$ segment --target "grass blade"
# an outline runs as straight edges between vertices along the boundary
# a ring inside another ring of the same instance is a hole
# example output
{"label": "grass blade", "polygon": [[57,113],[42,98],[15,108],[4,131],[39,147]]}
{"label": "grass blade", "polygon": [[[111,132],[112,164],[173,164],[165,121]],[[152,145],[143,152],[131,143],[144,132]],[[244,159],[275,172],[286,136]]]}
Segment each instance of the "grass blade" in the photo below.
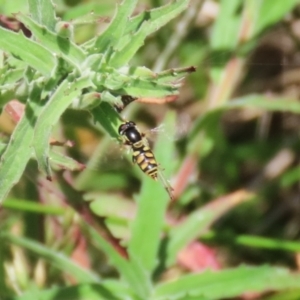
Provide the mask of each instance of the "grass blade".
{"label": "grass blade", "polygon": [[154,300],[173,299],[185,299],[186,296],[192,296],[196,299],[201,296],[210,299],[224,299],[238,296],[246,292],[252,292],[277,291],[300,287],[300,274],[294,274],[285,269],[266,266],[258,267],[247,267],[243,266],[238,268],[230,270],[225,270],[217,272],[206,272],[199,274],[193,274],[184,276],[171,282],[167,282],[159,285],[156,290]]}
{"label": "grass blade", "polygon": [[197,210],[187,217],[182,223],[175,227],[171,229],[169,238],[169,242],[167,248],[168,257],[167,264],[169,266],[175,263],[178,252],[184,248],[188,243],[197,238],[201,236],[208,228],[215,221],[221,216],[233,207],[253,197],[253,194],[243,190],[236,192],[220,198],[210,203],[204,207]]}
{"label": "grass blade", "polygon": [[109,299],[112,300],[133,299],[137,299],[132,295],[130,290],[119,281],[111,280],[110,281],[104,282],[100,284],[82,284],[63,288],[57,287],[53,288],[49,290],[33,291],[29,291],[22,295],[17,297],[14,297],[13,300],[27,300],[36,299],[51,300],[55,299],[74,300],[105,300]]}
{"label": "grass blade", "polygon": [[23,199],[18,199],[10,198],[3,204],[3,208],[14,210],[24,211],[29,212],[41,214],[41,213],[49,215],[62,215],[65,213],[65,209],[59,206],[55,206],[42,204],[40,203],[36,203],[32,201]]}
{"label": "grass blade", "polygon": [[81,267],[73,262],[68,257],[61,253],[47,247],[35,241],[25,238],[12,235],[8,233],[1,233],[1,239],[8,241],[14,244],[25,248],[29,250],[48,261],[51,264],[65,272],[71,275],[81,282],[100,282],[100,278],[94,273]]}
{"label": "grass blade", "polygon": [[138,295],[143,299],[147,299],[147,297],[150,293],[151,286],[150,283],[150,279],[144,271],[137,264],[131,263],[119,255],[113,247],[97,233],[91,226],[88,230],[91,237],[96,247],[105,253],[113,266],[117,269],[122,277],[131,287],[135,292]]}
{"label": "grass blade", "polygon": [[283,2],[276,2],[276,1],[272,3],[268,1],[247,1],[252,7],[252,11],[255,18],[253,33],[253,36],[256,36],[262,33],[266,29],[270,26],[281,20],[284,16],[296,6],[300,2],[297,0],[287,0]]}
{"label": "grass blade", "polygon": [[[164,217],[168,202],[169,202],[169,197],[164,188],[160,182],[156,182],[150,178],[144,176],[144,180],[141,193],[139,198],[138,205],[137,215],[132,227],[132,236],[128,246],[130,257],[140,263],[140,264],[147,272],[151,273],[156,266],[157,262],[157,254],[160,241],[160,237],[164,221]],[[170,157],[172,156],[174,146],[173,141],[161,138],[157,143],[156,150],[155,152],[158,163],[162,163],[164,168],[167,168],[166,173],[169,176],[172,166]],[[167,127],[174,128],[175,124],[175,116],[171,113],[167,115],[165,123]]]}

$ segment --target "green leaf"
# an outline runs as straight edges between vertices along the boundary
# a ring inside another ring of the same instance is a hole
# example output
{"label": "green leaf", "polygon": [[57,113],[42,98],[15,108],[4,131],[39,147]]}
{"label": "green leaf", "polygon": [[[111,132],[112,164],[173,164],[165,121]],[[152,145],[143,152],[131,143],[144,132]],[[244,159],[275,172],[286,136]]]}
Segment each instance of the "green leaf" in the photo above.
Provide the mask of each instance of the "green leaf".
{"label": "green leaf", "polygon": [[38,71],[44,75],[49,76],[57,64],[55,56],[49,51],[45,48],[39,44],[30,39],[26,38],[22,33],[15,33],[0,27],[0,49],[13,55],[19,59],[25,62],[30,66]]}
{"label": "green leaf", "polygon": [[125,44],[122,40],[126,40],[130,39],[131,34],[138,31],[142,24],[146,21],[148,30],[148,35],[156,31],[170,21],[176,17],[183,11],[187,8],[189,4],[188,0],[173,1],[164,6],[145,11],[138,15],[130,19],[124,33],[125,34],[120,43]]}
{"label": "green leaf", "polygon": [[174,84],[168,84],[156,82],[153,82],[140,79],[134,79],[131,84],[126,85],[117,91],[120,94],[130,95],[134,97],[165,97],[163,96],[178,94],[178,88],[179,87]]}
{"label": "green leaf", "polygon": [[119,43],[116,51],[112,59],[111,64],[116,67],[120,67],[127,64],[137,51],[144,43],[144,41],[148,35],[156,31],[168,22],[180,14],[188,5],[188,1],[182,0],[180,1],[176,1],[159,8],[146,11],[137,16],[130,19],[126,26],[125,30],[124,35]]}
{"label": "green leaf", "polygon": [[202,208],[195,211],[191,214],[179,225],[174,227],[170,230],[169,239],[167,246],[167,265],[169,266],[175,263],[177,256],[178,252],[184,248],[188,243],[201,236],[212,224],[215,221],[233,207],[239,204],[244,201],[249,200],[253,195],[242,190],[223,197],[221,197]]}
{"label": "green leaf", "polygon": [[8,1],[2,0],[1,3],[1,14],[7,16],[11,16],[19,11],[28,12],[28,5],[27,1],[22,0]]}
{"label": "green leaf", "polygon": [[8,198],[3,204],[3,208],[9,209],[37,213],[41,214],[41,213],[45,214],[54,215],[63,215],[66,210],[63,208],[59,206],[52,206],[34,202],[29,200],[21,199]]}
{"label": "green leaf", "polygon": [[51,162],[53,164],[61,169],[67,169],[72,171],[76,171],[81,170],[85,168],[85,166],[72,158],[61,153],[51,150],[49,153],[49,159]]}
{"label": "green leaf", "polygon": [[118,131],[119,126],[125,121],[121,118],[121,117],[116,111],[110,104],[105,102],[101,102],[99,106],[93,109],[91,112],[94,118],[94,121],[98,122],[112,138],[114,138],[119,139],[120,137]]}
{"label": "green leaf", "polygon": [[286,251],[299,252],[300,250],[300,243],[295,241],[289,241],[281,239],[276,239],[266,238],[258,236],[248,235],[239,235],[234,239],[234,243],[238,244],[239,245],[244,245],[248,247],[263,248],[265,249],[276,250],[280,249]]}
{"label": "green leaf", "polygon": [[37,116],[41,110],[40,95],[40,91],[31,92],[31,99],[29,99],[26,105],[25,111],[21,119],[18,123],[3,154],[2,155],[0,161],[0,203],[2,202],[9,192],[12,187],[18,182],[24,171],[28,161],[31,157],[32,151],[32,145],[34,129],[33,128]]}
{"label": "green leaf", "polygon": [[261,111],[274,111],[289,112],[293,113],[298,114],[300,113],[300,104],[293,99],[285,98],[270,98],[263,95],[247,95],[247,96],[235,99],[216,109],[210,111],[196,120],[194,124],[194,128],[190,131],[189,138],[190,139],[197,137],[200,130],[214,126],[216,121],[217,123],[220,117],[215,117],[220,114],[224,111],[232,109],[247,109],[252,108],[256,109],[258,108],[263,110]]}
{"label": "green leaf", "polygon": [[55,14],[54,7],[52,0],[28,0],[29,8],[29,10],[34,20],[38,23],[45,26],[47,28],[52,31],[56,30],[55,29],[55,25],[57,21]]}
{"label": "green leaf", "polygon": [[20,83],[14,83],[16,84],[12,84],[3,86],[3,90],[0,91],[0,109],[1,109],[10,101],[15,98],[19,98],[17,99],[22,100],[23,97],[16,97],[16,89],[18,88],[19,84]]}
{"label": "green leaf", "polygon": [[[242,17],[244,5],[242,0],[234,0],[230,1],[222,0],[220,4],[218,16],[215,23],[214,23],[210,41],[211,50],[212,50],[211,56],[213,59],[212,65],[214,66],[210,70],[210,75],[216,85],[221,84],[222,78],[227,78],[226,74],[226,70],[225,66],[231,57],[233,52],[236,50],[239,45],[240,41],[240,35],[243,29],[241,28],[242,24]],[[223,99],[227,99],[230,92],[228,89],[231,85],[227,83],[224,89],[227,91],[223,93]]]}
{"label": "green leaf", "polygon": [[12,235],[9,233],[1,233],[0,235],[1,239],[25,248],[29,250],[48,261],[51,264],[63,271],[71,275],[79,281],[83,283],[86,282],[99,282],[100,278],[94,273],[89,270],[85,269],[71,261],[68,257],[61,253],[47,247],[39,243],[29,239]]}
{"label": "green leaf", "polygon": [[133,262],[130,262],[124,258],[103,238],[91,227],[88,227],[87,229],[93,242],[97,248],[105,253],[108,258],[110,262],[119,272],[121,276],[128,284],[137,295],[141,297],[141,299],[147,299],[150,293],[151,287],[150,278],[139,265]]}
{"label": "green leaf", "polygon": [[281,20],[282,18],[298,4],[299,4],[299,0],[272,1],[268,1],[258,0],[254,1],[252,0],[248,0],[249,4],[252,8],[253,24],[253,36],[261,34],[265,29]]}
{"label": "green leaf", "polygon": [[187,75],[196,71],[196,68],[193,66],[189,66],[191,67],[176,68],[168,69],[164,71],[157,73],[155,73],[156,78],[157,76],[157,81],[161,83],[164,82],[177,82],[181,80]]}
{"label": "green leaf", "polygon": [[[18,181],[22,175],[29,159],[33,157],[34,150],[31,145],[33,133],[33,129],[26,126],[25,121],[27,123],[28,121],[22,120],[20,124],[16,128],[13,134],[12,139],[16,139],[18,142],[9,143],[8,145],[4,143],[0,143],[0,168],[1,166],[0,174],[5,180],[0,180],[0,198],[1,200],[5,198],[10,190]],[[53,164],[59,166],[60,168],[67,169],[74,171],[83,169],[84,165],[69,157],[51,150],[49,156],[50,159]],[[18,152],[22,146],[22,155],[18,154],[11,154],[15,152],[19,153]],[[25,140],[29,143],[27,147],[26,145]],[[14,159],[18,156],[18,160]],[[11,207],[9,203],[7,207]],[[3,207],[6,207],[4,202]],[[26,148],[29,151],[25,151]],[[17,206],[13,207],[17,209]]]}
{"label": "green leaf", "polygon": [[1,83],[1,88],[4,89],[10,88],[12,85],[15,86],[16,86],[16,82],[22,78],[24,74],[24,67],[19,69],[15,69],[11,67],[9,67],[1,69],[1,79],[0,77]]}
{"label": "green leaf", "polygon": [[120,50],[117,50],[113,55],[109,63],[113,66],[117,68],[127,64],[130,60],[135,54],[140,47],[144,45],[144,41],[148,33],[148,24],[149,23],[145,22],[143,24],[137,32],[130,37],[130,41]]}
{"label": "green leaf", "polygon": [[226,109],[245,108],[259,108],[268,111],[274,111],[291,112],[296,114],[300,113],[300,103],[291,98],[270,98],[263,95],[249,95],[241,98],[234,99],[228,103],[223,107],[219,108],[222,110]]}
{"label": "green leaf", "polygon": [[64,80],[56,90],[43,109],[38,119],[35,127],[34,138],[34,147],[39,166],[42,171],[46,173],[49,178],[51,178],[51,174],[49,162],[49,141],[52,127],[57,123],[60,117],[63,113],[69,106],[73,100],[81,95],[83,89],[91,86],[89,78],[81,78],[72,80],[72,76],[68,77],[70,78]]}
{"label": "green leaf", "polygon": [[125,67],[120,70],[109,68],[102,70],[100,67],[95,73],[93,77],[93,82],[97,87],[98,91],[103,91],[101,94],[101,99],[113,105],[118,105],[121,103],[120,96],[129,95],[132,97],[162,97],[177,94],[182,82],[182,78],[189,73],[195,71],[194,67],[167,70],[160,73],[155,73],[146,68],[129,68]]}
{"label": "green leaf", "polygon": [[186,296],[198,298],[199,297],[204,297],[210,299],[222,299],[240,296],[242,293],[250,292],[277,291],[300,287],[300,274],[294,274],[285,269],[266,266],[258,267],[247,267],[243,266],[243,267],[215,272],[208,271],[200,274],[194,274],[183,276],[172,281],[163,283],[157,286],[153,300],[178,299],[185,299]]}
{"label": "green leaf", "polygon": [[[131,260],[136,261],[150,274],[153,271],[157,264],[157,258],[158,248],[160,244],[160,239],[164,222],[165,213],[170,199],[168,194],[160,181],[157,182],[145,175],[141,192],[137,202],[138,207],[137,214],[132,226],[132,236],[129,242],[128,249]],[[157,143],[155,154],[158,163],[162,164],[163,168],[166,168],[166,175],[169,176],[172,166],[170,158],[173,152],[174,142],[161,137]],[[174,128],[175,124],[175,116],[173,113],[169,113],[165,120],[166,127]]]}
{"label": "green leaf", "polygon": [[[68,9],[64,13],[63,19],[67,21],[67,20],[72,21],[73,24],[85,24],[88,22],[94,22],[98,19],[99,21],[99,15],[102,16],[106,16],[110,14],[114,11],[115,3],[113,2],[81,2],[76,5],[77,6],[68,7]],[[95,12],[92,15],[91,12]]]}
{"label": "green leaf", "polygon": [[[123,221],[124,223],[128,222],[135,213],[135,207],[133,202],[124,199],[123,197],[119,196],[100,193],[89,193],[84,195],[84,199],[90,202],[90,207],[93,212],[94,213],[99,216],[105,217],[112,218]],[[131,217],[129,214],[130,211]]]}
{"label": "green leaf", "polygon": [[120,70],[115,71],[119,73],[119,80],[122,81],[125,86],[131,80],[140,80],[149,81],[159,85],[164,84],[175,87],[179,88],[179,84],[175,84],[179,82],[188,74],[196,71],[196,68],[192,66],[190,67],[178,68],[174,68],[163,71],[158,73],[151,70],[145,67],[137,67],[133,66],[127,67],[124,66],[122,69],[122,75],[120,75]]}
{"label": "green leaf", "polygon": [[[140,29],[146,21],[147,23],[147,36],[156,31],[181,13],[185,9],[188,7],[189,1],[187,0],[181,0],[179,1],[173,1],[166,5],[161,7],[142,12],[142,13],[129,19],[126,24],[125,29],[121,38],[118,42],[117,47],[115,46],[115,50],[121,52],[124,47],[130,43],[132,36],[136,34]],[[88,47],[90,47],[94,44],[96,39],[94,39],[87,42]],[[130,16],[129,12],[127,16]]]}
{"label": "green leaf", "polygon": [[34,299],[51,300],[55,299],[74,300],[105,300],[109,299],[112,300],[133,299],[131,300],[137,299],[132,293],[130,289],[119,281],[113,280],[105,281],[100,284],[81,284],[63,288],[57,287],[53,288],[49,290],[31,291],[25,292],[23,295],[15,297],[11,300],[30,300]]}
{"label": "green leaf", "polygon": [[85,59],[85,55],[81,48],[79,47],[67,38],[62,37],[52,31],[37,23],[32,20],[31,18],[21,13],[17,15],[17,19],[21,22],[30,30],[34,37],[36,37],[40,44],[56,55],[61,57],[65,60],[69,62],[78,69],[80,65]]}
{"label": "green leaf", "polygon": [[131,15],[136,5],[137,0],[124,0],[118,7],[117,11],[114,17],[109,25],[105,31],[98,37],[92,50],[93,53],[98,52],[102,53],[106,51],[110,48],[118,48],[117,46],[120,40],[123,35],[128,19]]}
{"label": "green leaf", "polygon": [[222,0],[220,5],[218,17],[214,25],[210,41],[212,49],[215,51],[219,51],[230,50],[235,49],[238,41],[238,35],[240,31],[241,14],[239,12],[239,8],[241,8],[243,4],[243,0],[232,0],[230,1]]}
{"label": "green leaf", "polygon": [[210,42],[213,53],[211,55],[219,60],[214,63],[215,67],[210,72],[213,79],[217,80],[216,84],[218,84],[221,78],[227,74],[222,73],[224,67],[232,56],[234,52],[244,56],[257,44],[259,35],[268,27],[281,20],[299,1],[297,0],[279,1],[249,0],[234,0],[230,1],[222,0],[219,9],[218,17],[214,25]]}

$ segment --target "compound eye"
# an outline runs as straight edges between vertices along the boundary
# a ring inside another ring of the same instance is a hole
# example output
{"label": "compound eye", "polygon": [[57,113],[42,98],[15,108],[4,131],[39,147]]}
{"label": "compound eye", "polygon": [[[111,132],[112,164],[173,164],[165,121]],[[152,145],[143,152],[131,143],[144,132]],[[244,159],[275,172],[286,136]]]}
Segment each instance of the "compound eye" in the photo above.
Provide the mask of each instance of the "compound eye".
{"label": "compound eye", "polygon": [[119,134],[119,135],[123,135],[125,130],[126,130],[127,127],[126,124],[121,124],[123,125],[120,125],[118,130]]}
{"label": "compound eye", "polygon": [[136,126],[136,123],[132,122],[134,121],[130,121],[127,123],[131,126]]}

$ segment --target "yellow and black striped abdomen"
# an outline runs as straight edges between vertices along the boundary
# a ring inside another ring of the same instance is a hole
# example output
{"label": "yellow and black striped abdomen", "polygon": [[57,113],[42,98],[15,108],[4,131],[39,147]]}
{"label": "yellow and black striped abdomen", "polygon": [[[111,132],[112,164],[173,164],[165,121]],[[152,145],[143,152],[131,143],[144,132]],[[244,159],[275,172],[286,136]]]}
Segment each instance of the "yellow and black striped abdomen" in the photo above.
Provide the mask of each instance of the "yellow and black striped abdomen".
{"label": "yellow and black striped abdomen", "polygon": [[141,170],[146,174],[155,180],[157,180],[157,174],[158,166],[155,158],[153,153],[149,147],[139,142],[132,145],[133,155],[133,161],[137,163]]}

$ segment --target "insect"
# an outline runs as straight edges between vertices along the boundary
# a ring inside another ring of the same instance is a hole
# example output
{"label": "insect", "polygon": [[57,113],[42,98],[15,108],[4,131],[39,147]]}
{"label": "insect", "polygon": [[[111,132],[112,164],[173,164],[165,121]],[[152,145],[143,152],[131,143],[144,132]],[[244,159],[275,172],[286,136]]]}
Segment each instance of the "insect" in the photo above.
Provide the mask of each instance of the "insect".
{"label": "insect", "polygon": [[137,164],[144,173],[149,176],[153,179],[157,181],[159,179],[163,184],[172,201],[173,199],[172,188],[168,182],[161,173],[159,169],[159,166],[152,151],[149,146],[144,134],[139,131],[136,125],[133,121],[125,121],[121,126],[120,124],[118,131],[120,135],[124,137],[124,144],[130,146],[133,152],[133,156],[132,157],[133,163],[137,163]]}

